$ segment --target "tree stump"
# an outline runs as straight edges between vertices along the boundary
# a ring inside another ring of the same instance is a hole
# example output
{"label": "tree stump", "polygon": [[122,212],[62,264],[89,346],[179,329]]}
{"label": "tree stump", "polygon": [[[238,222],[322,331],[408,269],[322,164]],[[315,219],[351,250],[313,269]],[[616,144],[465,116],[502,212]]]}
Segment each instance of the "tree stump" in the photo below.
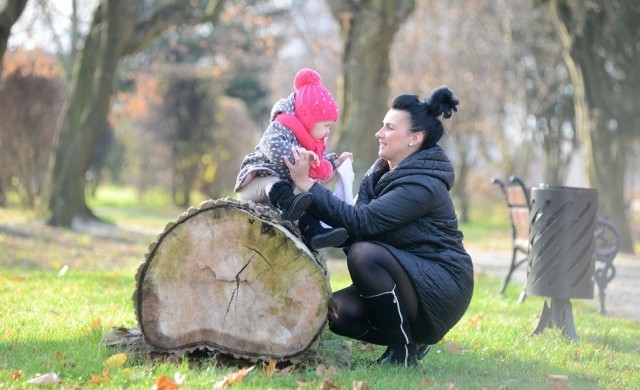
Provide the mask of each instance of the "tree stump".
{"label": "tree stump", "polygon": [[304,244],[297,228],[268,206],[226,198],[207,201],[181,215],[174,223],[170,223],[151,245],[136,275],[136,288],[133,299],[139,326],[145,340],[155,351],[181,354],[199,349],[217,352],[251,360],[270,359],[279,361],[290,360],[314,348],[326,324],[331,292],[325,259],[317,252],[311,250]]}

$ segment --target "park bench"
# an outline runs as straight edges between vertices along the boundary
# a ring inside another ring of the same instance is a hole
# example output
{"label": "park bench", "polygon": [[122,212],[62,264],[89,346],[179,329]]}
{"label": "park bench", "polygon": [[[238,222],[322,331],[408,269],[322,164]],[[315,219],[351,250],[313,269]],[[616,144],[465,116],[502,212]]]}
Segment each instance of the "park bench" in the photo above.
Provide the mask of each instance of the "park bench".
{"label": "park bench", "polygon": [[[517,176],[511,176],[507,182],[495,177],[491,178],[491,182],[499,186],[504,196],[511,225],[512,241],[512,254],[508,270],[500,289],[500,294],[504,293],[516,269],[528,262],[531,246],[529,236],[530,225],[531,193],[523,179]],[[613,222],[604,218],[598,218],[596,223],[595,240],[595,249],[596,265],[594,277],[598,290],[599,302],[599,310],[601,314],[606,314],[605,301],[605,290],[609,282],[615,277],[616,271],[613,262],[620,245],[620,236],[617,228]],[[526,298],[526,291],[523,286],[519,299],[520,303]]]}

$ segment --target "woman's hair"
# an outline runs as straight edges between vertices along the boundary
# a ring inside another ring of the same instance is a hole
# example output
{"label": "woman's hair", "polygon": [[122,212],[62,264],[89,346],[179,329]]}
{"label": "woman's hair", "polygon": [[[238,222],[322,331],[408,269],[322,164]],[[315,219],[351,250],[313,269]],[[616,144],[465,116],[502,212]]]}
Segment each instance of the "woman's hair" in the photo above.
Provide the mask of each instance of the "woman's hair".
{"label": "woman's hair", "polygon": [[425,137],[420,149],[426,149],[436,144],[441,138],[444,132],[444,128],[441,122],[438,118],[442,115],[446,119],[450,118],[457,107],[459,100],[454,94],[452,90],[445,86],[434,89],[421,103],[417,95],[401,95],[395,98],[392,104],[391,108],[405,111],[409,113],[411,118],[411,132],[425,132]]}

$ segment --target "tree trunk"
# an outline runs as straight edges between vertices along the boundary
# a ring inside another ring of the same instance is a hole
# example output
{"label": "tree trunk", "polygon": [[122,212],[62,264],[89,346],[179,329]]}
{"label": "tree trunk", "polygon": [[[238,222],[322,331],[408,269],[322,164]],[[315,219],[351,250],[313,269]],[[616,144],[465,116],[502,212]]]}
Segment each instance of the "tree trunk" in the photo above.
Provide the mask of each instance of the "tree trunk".
{"label": "tree trunk", "polygon": [[3,56],[6,50],[8,40],[10,36],[11,28],[19,18],[24,10],[27,0],[7,0],[3,9],[0,10],[0,75],[1,77],[3,68],[2,61]]}
{"label": "tree trunk", "polygon": [[156,8],[153,14],[138,15],[137,3],[123,0],[102,0],[95,12],[89,34],[86,38],[83,49],[74,69],[70,86],[70,92],[66,98],[56,133],[56,138],[49,168],[49,191],[47,203],[50,215],[49,224],[54,226],[71,227],[75,218],[96,218],[86,204],[85,195],[86,173],[90,165],[94,147],[108,114],[110,98],[113,86],[113,80],[120,58],[140,50],[153,38],[170,26],[188,23],[198,23],[206,21],[216,21],[225,0],[212,0],[205,11],[193,6],[187,1],[175,1]]}
{"label": "tree trunk", "polygon": [[330,0],[328,4],[335,19],[339,22],[344,47],[343,60],[343,77],[338,99],[341,105],[340,133],[334,140],[342,149],[353,152],[357,157],[354,162],[355,177],[361,177],[376,158],[378,146],[373,135],[381,126],[383,117],[389,106],[389,90],[390,64],[389,53],[395,33],[415,8],[415,0],[404,0],[393,2],[382,0],[376,0],[367,2]]}
{"label": "tree trunk", "polygon": [[214,201],[209,200],[181,215],[175,223],[171,223],[152,245],[136,277],[137,286],[133,299],[140,328],[147,342],[155,351],[180,354],[198,349],[203,349],[253,360],[291,360],[315,348],[326,323],[331,293],[326,263],[318,253],[310,251],[301,240],[298,229],[289,222],[284,220],[270,207],[253,203],[244,203],[227,198]]}
{"label": "tree trunk", "polygon": [[90,31],[85,41],[83,50],[74,70],[70,87],[70,93],[65,102],[55,144],[52,164],[51,193],[49,200],[49,208],[51,215],[49,223],[54,226],[71,227],[74,218],[90,219],[94,217],[86,204],[85,195],[85,174],[90,165],[94,147],[107,118],[108,111],[114,76],[121,53],[123,42],[132,32],[136,7],[135,3],[121,0],[105,2],[96,9]]}
{"label": "tree trunk", "polygon": [[[638,21],[630,13],[638,13],[637,9],[623,7],[628,2],[617,2],[611,7],[603,2],[597,5],[585,4],[580,8],[563,0],[549,0],[549,7],[555,27],[563,44],[563,57],[569,71],[574,90],[574,104],[576,116],[576,132],[585,153],[585,169],[593,187],[599,191],[599,215],[612,219],[618,228],[621,236],[621,252],[633,253],[633,246],[624,196],[624,179],[630,146],[637,135],[634,118],[638,115],[637,94],[637,83],[633,82],[637,68],[629,65],[637,63],[637,53],[626,59],[626,49],[606,55],[602,54],[605,50],[612,50],[613,42],[621,40],[620,47],[637,45],[633,33],[637,28],[630,25],[628,30],[618,29],[628,19]],[[613,75],[607,69],[608,58],[613,61],[610,65],[625,76],[621,82],[619,74]],[[618,35],[608,35],[611,31],[618,32]]]}

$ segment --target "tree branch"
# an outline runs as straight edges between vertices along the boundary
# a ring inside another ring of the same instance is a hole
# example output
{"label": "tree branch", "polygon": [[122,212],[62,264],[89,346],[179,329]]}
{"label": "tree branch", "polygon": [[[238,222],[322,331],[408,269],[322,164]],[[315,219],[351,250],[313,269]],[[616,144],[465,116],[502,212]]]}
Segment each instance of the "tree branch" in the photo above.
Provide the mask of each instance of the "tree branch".
{"label": "tree branch", "polygon": [[208,22],[214,23],[219,17],[224,5],[225,0],[210,0],[209,4],[203,11],[201,7],[186,6],[184,2],[179,1],[175,1],[159,8],[149,15],[141,19],[135,27],[134,35],[123,48],[123,55],[135,53],[143,49],[151,40],[159,35],[165,30],[170,27],[178,25],[195,25]]}

